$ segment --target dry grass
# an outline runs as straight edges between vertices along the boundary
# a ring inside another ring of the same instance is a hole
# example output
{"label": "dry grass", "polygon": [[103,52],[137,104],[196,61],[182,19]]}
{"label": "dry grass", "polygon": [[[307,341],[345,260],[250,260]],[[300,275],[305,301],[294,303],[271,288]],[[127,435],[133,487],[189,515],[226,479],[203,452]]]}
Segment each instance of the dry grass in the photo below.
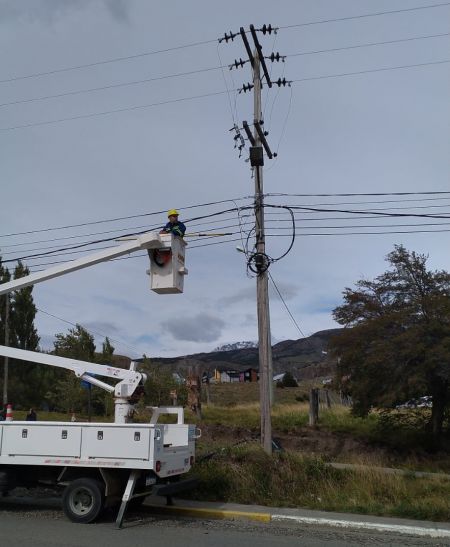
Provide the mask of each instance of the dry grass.
{"label": "dry grass", "polygon": [[375,470],[356,471],[338,470],[328,467],[321,459],[307,458],[292,454],[283,453],[268,457],[258,445],[247,444],[243,446],[223,450],[214,457],[197,464],[194,472],[200,479],[200,486],[194,495],[198,499],[218,500],[238,503],[257,504],[272,506],[294,506],[333,511],[351,512],[442,521],[450,520],[450,482],[434,479],[417,479],[411,476],[399,476],[387,475]]}

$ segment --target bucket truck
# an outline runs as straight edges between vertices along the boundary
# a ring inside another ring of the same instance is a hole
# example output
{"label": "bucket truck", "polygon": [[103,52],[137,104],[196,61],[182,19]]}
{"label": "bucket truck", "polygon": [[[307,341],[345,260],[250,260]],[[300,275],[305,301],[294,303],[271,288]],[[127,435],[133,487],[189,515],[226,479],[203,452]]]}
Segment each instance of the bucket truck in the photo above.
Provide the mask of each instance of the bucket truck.
{"label": "bucket truck", "polygon": [[[8,347],[0,345],[0,356],[66,369],[84,381],[112,393],[115,405],[115,423],[103,423],[6,421],[0,422],[0,493],[6,493],[18,485],[31,486],[43,483],[65,487],[62,500],[64,513],[72,522],[87,523],[94,521],[106,506],[119,506],[116,523],[121,528],[128,503],[136,505],[152,492],[167,496],[169,502],[171,495],[192,485],[192,480],[179,481],[180,476],[190,470],[195,458],[195,441],[201,434],[195,425],[185,424],[183,408],[174,407],[154,408],[150,423],[132,423],[133,407],[142,394],[146,378],[134,362],[126,369]],[[183,291],[183,280],[187,272],[184,261],[186,243],[181,238],[168,234],[149,233],[127,239],[118,246],[0,285],[0,295],[32,285],[142,249],[147,250],[150,260],[151,289],[160,294],[178,293]],[[163,424],[158,421],[161,414],[176,414],[177,424]]]}

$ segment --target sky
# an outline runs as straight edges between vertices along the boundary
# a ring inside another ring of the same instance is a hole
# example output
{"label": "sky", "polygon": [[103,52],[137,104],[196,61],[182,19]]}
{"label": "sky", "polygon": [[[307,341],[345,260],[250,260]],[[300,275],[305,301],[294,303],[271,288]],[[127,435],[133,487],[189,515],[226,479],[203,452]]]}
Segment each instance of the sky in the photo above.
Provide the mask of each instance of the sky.
{"label": "sky", "polygon": [[[277,159],[265,159],[263,181],[267,204],[295,207],[295,241],[289,253],[269,268],[291,316],[271,284],[270,300],[272,341],[294,339],[336,326],[331,311],[342,302],[342,291],[361,278],[374,278],[386,269],[385,257],[397,243],[428,256],[431,269],[449,269],[450,199],[449,177],[450,107],[450,3],[427,0],[319,0],[248,1],[42,0],[0,0],[0,255],[11,270],[19,258],[52,250],[53,254],[23,259],[33,272],[116,243],[102,242],[71,250],[67,247],[163,226],[168,208],[178,208],[190,234],[203,233],[233,234],[210,238],[187,235],[186,264],[189,270],[183,295],[159,295],[149,291],[148,257],[142,252],[36,285],[33,292],[37,310],[36,323],[43,349],[51,349],[55,335],[78,323],[94,334],[98,350],[107,335],[119,354],[167,357],[211,350],[222,344],[257,339],[255,278],[247,275],[245,255],[235,249],[243,243],[253,249],[251,208],[254,182],[248,161],[248,142],[240,158],[231,128],[253,121],[253,94],[236,91],[252,80],[250,64],[229,71],[234,59],[248,59],[241,37],[218,43],[225,33],[271,24],[279,29],[276,35],[257,33],[265,55],[286,55],[285,62],[267,62],[272,80],[292,80],[291,87],[262,86],[263,123],[271,149],[278,152]],[[267,253],[274,259],[284,254],[291,242],[293,233],[289,209],[266,208]],[[440,216],[445,218],[379,216],[369,212]]]}

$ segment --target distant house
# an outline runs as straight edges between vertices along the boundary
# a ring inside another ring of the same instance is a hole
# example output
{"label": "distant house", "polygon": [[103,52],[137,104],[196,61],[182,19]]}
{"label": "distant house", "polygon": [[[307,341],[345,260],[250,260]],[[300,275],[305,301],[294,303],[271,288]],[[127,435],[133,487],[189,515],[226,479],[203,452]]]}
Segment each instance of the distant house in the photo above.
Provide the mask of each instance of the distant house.
{"label": "distant house", "polygon": [[286,373],[284,372],[285,373],[278,374],[274,376],[273,377],[273,381],[276,382],[282,382]]}
{"label": "distant house", "polygon": [[258,376],[259,374],[257,370],[252,368],[250,368],[240,373],[240,382],[257,382],[258,380]]}
{"label": "distant house", "polygon": [[230,383],[234,383],[234,382],[238,383],[240,380],[240,372],[235,370],[226,370],[221,373],[221,380],[219,380],[223,383],[229,382]]}
{"label": "distant house", "polygon": [[238,371],[234,369],[230,369],[226,367],[218,366],[214,372],[213,381],[217,383],[228,383],[251,382],[258,382],[258,372],[256,369],[250,368],[243,371]]}
{"label": "distant house", "polygon": [[172,375],[174,381],[178,384],[180,384],[180,385],[185,383],[185,380],[183,376],[177,372],[173,372]]}

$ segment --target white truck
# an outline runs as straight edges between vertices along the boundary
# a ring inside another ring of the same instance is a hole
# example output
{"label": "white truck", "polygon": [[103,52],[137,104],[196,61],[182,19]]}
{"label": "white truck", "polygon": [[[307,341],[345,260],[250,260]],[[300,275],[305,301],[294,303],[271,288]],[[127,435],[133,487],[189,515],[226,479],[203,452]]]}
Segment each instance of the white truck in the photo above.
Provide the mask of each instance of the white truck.
{"label": "white truck", "polygon": [[[195,441],[201,434],[195,425],[185,424],[183,408],[176,407],[154,408],[150,423],[131,423],[134,405],[142,393],[146,375],[138,371],[135,363],[131,363],[129,370],[3,346],[0,346],[0,356],[67,369],[84,381],[113,393],[115,406],[115,423],[102,423],[6,421],[0,422],[0,493],[6,493],[17,486],[34,486],[40,484],[50,484],[65,487],[62,500],[64,513],[72,522],[87,523],[94,521],[106,506],[120,506],[115,524],[121,528],[128,503],[136,505],[155,490],[161,495],[166,495],[169,503],[171,495],[192,485],[192,480],[179,481],[181,475],[189,471],[195,459]],[[184,264],[185,241],[169,234],[147,233],[113,248],[0,285],[0,295],[126,254],[147,248],[151,264],[151,289],[163,294],[182,292],[184,275],[188,274]],[[176,414],[177,424],[162,424],[157,421],[161,414]],[[114,379],[118,381],[114,386],[99,377]]]}

